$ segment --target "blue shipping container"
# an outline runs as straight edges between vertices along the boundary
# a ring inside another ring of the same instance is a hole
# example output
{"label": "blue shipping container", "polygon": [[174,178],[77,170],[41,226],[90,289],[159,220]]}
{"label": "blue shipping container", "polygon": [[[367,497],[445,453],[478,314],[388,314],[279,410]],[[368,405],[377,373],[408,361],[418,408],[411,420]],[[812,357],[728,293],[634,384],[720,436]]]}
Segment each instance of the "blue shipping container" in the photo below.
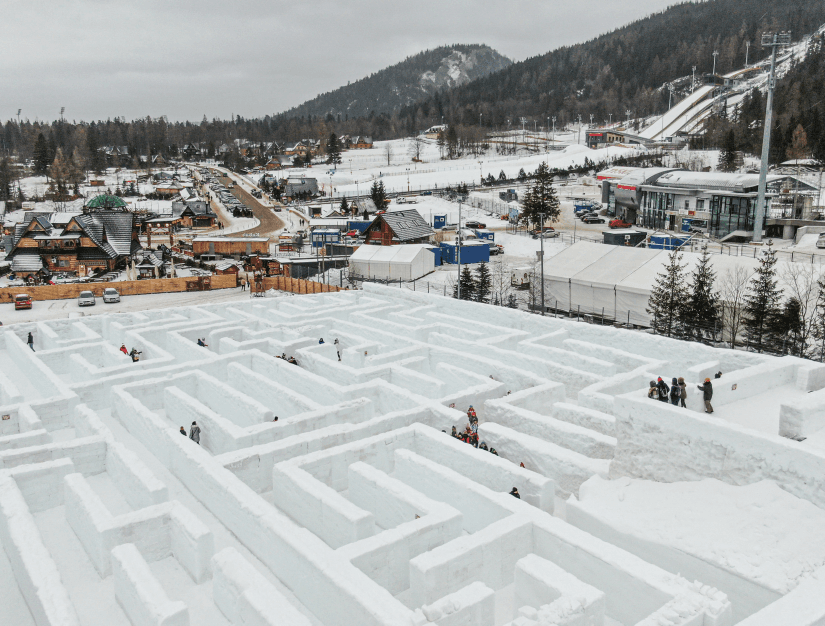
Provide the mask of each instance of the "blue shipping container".
{"label": "blue shipping container", "polygon": [[437,229],[446,227],[446,215],[433,215],[433,228]]}
{"label": "blue shipping container", "polygon": [[477,237],[480,239],[491,241],[494,241],[494,232],[484,229],[479,229],[474,231]]}
{"label": "blue shipping container", "polygon": [[651,235],[648,247],[652,249],[670,250],[683,245],[690,238],[684,237],[680,237],[665,235]]}
{"label": "blue shipping container", "polygon": [[442,257],[443,249],[440,247],[434,247],[430,249],[434,256],[434,265],[437,267],[442,265]]}
{"label": "blue shipping container", "polygon": [[362,234],[369,226],[373,222],[369,221],[354,221],[352,220],[347,222],[347,231],[356,230]]}
{"label": "blue shipping container", "polygon": [[[462,264],[471,264],[483,262],[489,262],[490,253],[489,244],[480,242],[479,244],[470,244],[462,245],[460,254]],[[442,262],[454,264],[457,262],[456,255],[456,245],[453,243],[441,243],[442,253]]]}

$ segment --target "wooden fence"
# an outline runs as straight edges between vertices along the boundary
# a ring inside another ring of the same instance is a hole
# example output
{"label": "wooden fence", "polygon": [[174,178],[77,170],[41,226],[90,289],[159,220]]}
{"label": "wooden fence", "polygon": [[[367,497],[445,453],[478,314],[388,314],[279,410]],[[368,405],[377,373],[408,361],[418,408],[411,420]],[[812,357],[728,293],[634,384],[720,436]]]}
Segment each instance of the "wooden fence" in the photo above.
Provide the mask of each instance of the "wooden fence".
{"label": "wooden fence", "polygon": [[306,280],[293,278],[285,276],[264,277],[262,283],[251,282],[250,286],[253,292],[266,291],[270,289],[274,289],[299,294],[313,294],[320,293],[337,292],[342,290],[340,287]]}
{"label": "wooden fence", "polygon": [[82,283],[0,288],[0,302],[12,302],[17,294],[29,294],[35,301],[46,300],[71,299],[77,297],[81,291],[92,291],[96,297],[102,297],[104,288],[115,288],[121,296],[132,295],[194,291],[233,288],[238,285],[236,275],[232,274],[225,275],[214,275],[205,279],[197,277],[185,277],[166,279],[148,279],[142,280],[99,283]]}

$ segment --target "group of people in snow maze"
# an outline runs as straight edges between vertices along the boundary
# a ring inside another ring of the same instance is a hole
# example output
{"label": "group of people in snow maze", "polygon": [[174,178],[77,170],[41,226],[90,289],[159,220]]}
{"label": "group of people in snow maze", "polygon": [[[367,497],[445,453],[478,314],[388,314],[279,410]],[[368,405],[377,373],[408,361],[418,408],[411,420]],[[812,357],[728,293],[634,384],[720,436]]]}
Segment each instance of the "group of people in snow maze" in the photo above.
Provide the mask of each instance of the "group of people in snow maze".
{"label": "group of people in snow maze", "polygon": [[488,448],[487,444],[483,441],[479,442],[478,431],[478,419],[474,408],[471,404],[467,411],[468,423],[464,431],[458,432],[455,426],[452,427],[451,436],[475,447],[482,450],[488,451],[497,456],[499,455],[494,447]]}
{"label": "group of people in snow maze", "polygon": [[[487,451],[499,457],[498,453],[494,447],[488,447],[484,441],[479,442],[478,433],[478,419],[474,408],[471,404],[467,411],[468,424],[463,432],[459,433],[454,425],[452,428],[451,436],[465,443],[467,443],[481,450]],[[520,495],[517,488],[513,487],[510,493],[508,494],[520,499]],[[523,462],[519,464],[521,468],[525,467]],[[450,405],[452,409],[455,405]]]}
{"label": "group of people in snow maze", "polygon": [[[686,409],[687,390],[687,386],[683,377],[678,378],[674,377],[670,386],[664,381],[662,377],[658,377],[657,381],[650,381],[650,386],[648,392],[648,398],[665,402],[669,401],[674,406],[680,406]],[[713,395],[713,387],[710,378],[705,378],[704,383],[696,386],[703,392],[703,398],[706,413],[713,413],[713,408],[711,402]],[[714,377],[721,378],[722,373],[718,372]]]}

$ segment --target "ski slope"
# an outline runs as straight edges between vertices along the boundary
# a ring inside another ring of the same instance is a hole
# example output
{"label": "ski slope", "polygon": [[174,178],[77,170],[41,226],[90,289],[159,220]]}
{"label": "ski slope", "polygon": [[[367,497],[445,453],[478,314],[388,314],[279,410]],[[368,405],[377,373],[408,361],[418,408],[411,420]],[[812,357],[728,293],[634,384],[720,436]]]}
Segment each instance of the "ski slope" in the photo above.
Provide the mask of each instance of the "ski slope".
{"label": "ski slope", "polygon": [[659,119],[639,133],[641,137],[649,139],[657,139],[679,131],[684,124],[683,120],[697,104],[703,101],[713,91],[713,86],[707,85],[698,89],[692,94],[678,103]]}

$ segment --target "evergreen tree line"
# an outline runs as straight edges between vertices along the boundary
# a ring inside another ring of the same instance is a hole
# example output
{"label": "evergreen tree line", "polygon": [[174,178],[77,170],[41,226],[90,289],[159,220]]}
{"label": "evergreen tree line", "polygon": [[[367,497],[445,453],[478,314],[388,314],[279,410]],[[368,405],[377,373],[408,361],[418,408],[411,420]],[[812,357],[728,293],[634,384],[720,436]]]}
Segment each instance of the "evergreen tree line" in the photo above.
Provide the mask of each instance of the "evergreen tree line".
{"label": "evergreen tree line", "polygon": [[[813,265],[789,263],[779,273],[775,251],[769,243],[760,258],[756,272],[750,277],[743,266],[718,277],[710,262],[711,256],[705,246],[693,271],[687,274],[682,251],[675,249],[670,253],[667,264],[652,287],[647,309],[654,332],[671,337],[709,343],[723,342],[732,348],[742,346],[754,351],[811,358],[825,358],[825,275],[821,276]],[[779,286],[780,278],[784,285],[785,296]]]}
{"label": "evergreen tree line", "polygon": [[497,306],[504,306],[515,309],[519,307],[515,294],[509,293],[500,299],[498,293],[492,289],[492,279],[487,263],[482,262],[478,264],[474,272],[467,264],[462,268],[458,283],[453,287],[453,298],[458,298],[458,285],[461,290],[460,299],[491,304]]}

